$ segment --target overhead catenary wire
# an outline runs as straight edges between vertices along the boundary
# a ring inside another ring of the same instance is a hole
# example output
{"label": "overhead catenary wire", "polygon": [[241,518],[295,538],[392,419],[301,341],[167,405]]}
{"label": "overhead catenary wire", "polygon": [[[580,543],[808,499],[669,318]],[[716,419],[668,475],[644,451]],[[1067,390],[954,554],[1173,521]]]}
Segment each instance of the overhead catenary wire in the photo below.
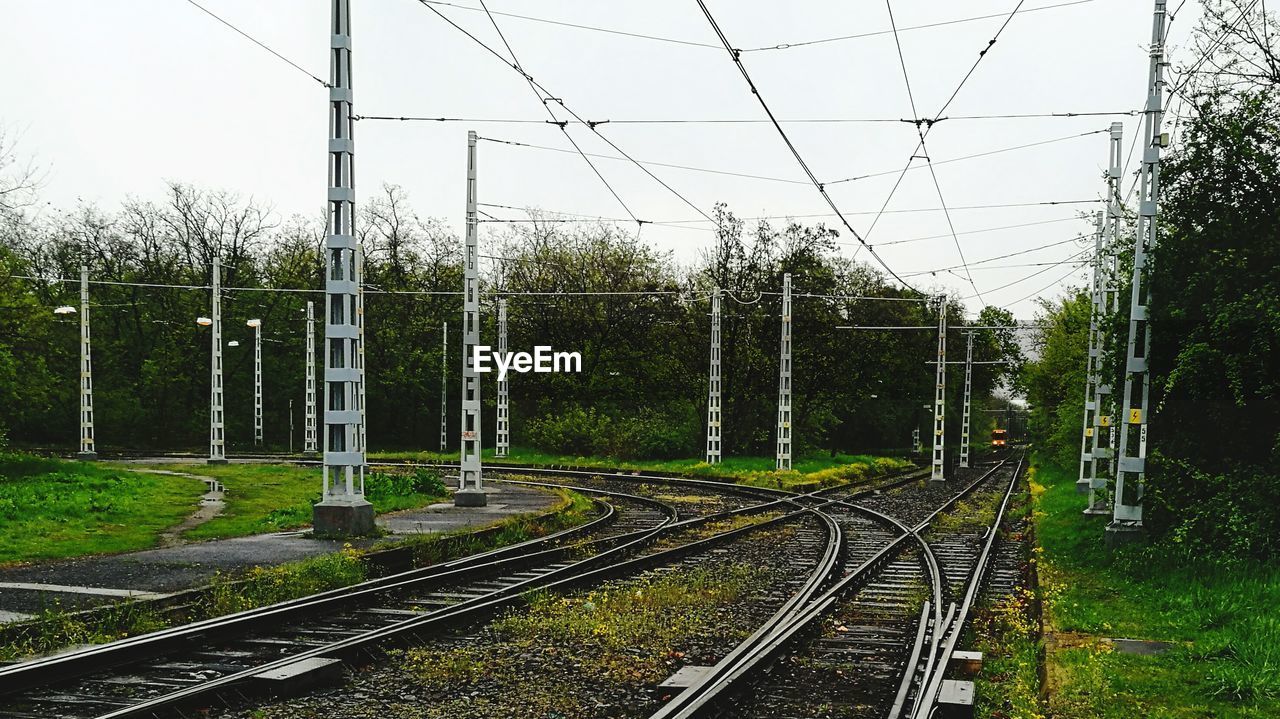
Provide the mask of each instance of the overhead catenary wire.
{"label": "overhead catenary wire", "polygon": [[[351,116],[354,121],[374,121],[497,124],[552,124],[550,120],[524,118],[432,116],[368,114]],[[934,118],[931,122],[995,120],[1134,116],[1142,114],[1139,110],[1017,113],[973,115],[956,115]],[[749,118],[631,118],[615,119],[611,118],[600,120],[560,120],[569,124],[596,125],[609,124],[613,125],[742,124],[769,124],[769,119]],[[814,118],[778,118],[778,122],[784,124],[836,124],[879,123],[912,124],[915,119],[886,117],[818,117]]]}
{"label": "overhead catenary wire", "polygon": [[[736,177],[791,184],[809,185],[809,181],[713,169],[684,165],[644,160],[635,160],[641,164]],[[479,139],[506,145],[563,153],[573,152],[566,149],[502,139],[483,137]],[[585,153],[590,157],[627,162],[627,158],[619,156],[601,154]]]}
{"label": "overhead catenary wire", "polygon": [[[693,40],[632,31],[507,12],[491,11],[493,15],[508,17],[530,22],[670,44],[719,50],[719,45]],[[862,33],[797,41],[742,49],[743,53],[775,51],[868,38],[889,34],[888,29]],[[1000,14],[985,14],[951,19],[901,28],[903,32],[936,28],[1000,17]],[[1026,13],[1064,8],[1091,3],[1096,0],[1071,0],[1027,9]],[[421,0],[430,4],[477,12],[485,12],[484,8],[439,0]]]}
{"label": "overhead catenary wire", "polygon": [[494,49],[434,7],[426,0],[417,0],[421,5],[467,37],[505,65],[521,75],[533,88],[549,101],[553,101],[580,123],[586,125],[590,131],[606,143],[614,150],[625,157],[644,173],[708,221],[713,221],[707,213],[644,166],[637,162],[614,142],[596,129],[595,125],[587,122],[561,99],[554,95],[516,63],[509,61]]}
{"label": "overhead catenary wire", "polygon": [[[1017,4],[1007,17],[987,44],[979,53],[977,58],[946,101],[938,111],[934,113],[935,117],[942,117],[947,109],[955,99],[1007,27],[1014,16],[1018,14],[1026,0],[1019,0]],[[867,231],[868,237],[876,226],[898,190],[917,153],[923,149],[923,142],[936,123],[926,118],[917,118],[916,122],[926,125],[920,133],[920,140],[911,154],[881,207],[881,211],[873,219]]]}
{"label": "overhead catenary wire", "polygon": [[190,4],[250,41],[269,53],[306,75],[318,83],[327,88],[331,87],[330,83],[320,78],[244,31],[238,27],[194,0],[185,0]]}
{"label": "overhead catenary wire", "polygon": [[[742,52],[760,52],[791,49],[808,46],[886,35],[891,34],[893,30],[880,30],[805,41],[800,41],[753,48],[744,48]],[[995,18],[1003,17],[1003,13],[972,16],[900,28],[899,31],[903,32],[941,27]],[[1095,0],[1070,0],[1072,1],[1025,9],[1024,13],[1063,8],[1091,3]]]}
{"label": "overhead catenary wire", "polygon": [[[982,295],[968,270],[966,259],[945,200],[943,192],[927,148],[921,123],[917,122],[915,126],[928,168],[952,238],[968,280],[978,299],[983,302]],[[909,75],[892,10],[891,0],[885,0],[899,61],[911,108],[913,117],[919,117],[910,82]]]}
{"label": "overhead catenary wire", "polygon": [[[1013,281],[992,289],[988,290],[988,293],[994,293],[1022,283],[1046,272],[1058,266],[1078,261],[1081,256],[1091,252],[1093,248],[1085,248],[1073,255],[1059,262],[1050,265],[1030,274]],[[976,296],[969,296],[962,299],[972,299]],[[1072,272],[1078,271],[1081,268],[1075,267]]]}
{"label": "overhead catenary wire", "polygon": [[[741,59],[741,53],[734,48],[719,26],[703,0],[697,0],[698,4],[732,60],[776,130],[806,175],[842,223],[855,238],[866,245],[866,241],[852,226],[840,211],[821,183],[805,161],[783,128],[777,121],[773,113],[756,86]],[[892,276],[907,288],[918,293],[911,285],[903,280],[869,245],[868,250],[880,265]]]}
{"label": "overhead catenary wire", "polygon": [[[947,164],[985,157],[1067,141],[1109,132],[1109,128],[1080,133],[1034,142],[1005,147],[957,157],[938,160],[932,160],[932,165],[938,165]],[[877,177],[895,174],[900,170],[888,170],[829,181],[824,184],[831,185],[857,181]],[[920,166],[916,165],[908,167],[908,170]]]}
{"label": "overhead catenary wire", "polygon": [[523,68],[515,52],[483,0],[479,1],[486,14],[511,58],[510,65],[519,71],[524,77],[530,90],[538,100],[551,119],[557,126],[566,140],[570,143],[575,151],[587,164],[600,181],[628,215],[638,226],[641,222],[634,213],[569,133],[566,125],[558,123],[559,119],[548,103],[548,99],[535,85],[531,76]]}

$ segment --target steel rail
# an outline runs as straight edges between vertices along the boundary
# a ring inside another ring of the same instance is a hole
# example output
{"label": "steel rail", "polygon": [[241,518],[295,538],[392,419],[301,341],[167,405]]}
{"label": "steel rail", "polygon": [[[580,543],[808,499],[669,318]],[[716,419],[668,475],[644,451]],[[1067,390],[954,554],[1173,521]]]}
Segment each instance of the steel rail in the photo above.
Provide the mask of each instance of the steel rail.
{"label": "steel rail", "polygon": [[999,533],[1000,527],[1025,462],[1025,453],[1020,458],[990,529],[985,543],[969,579],[964,598],[953,621],[948,622],[946,643],[938,660],[938,669],[931,675],[927,674],[922,682],[922,691],[918,693],[913,719],[927,719],[933,712],[946,668],[949,664],[975,598],[989,565],[991,552]]}
{"label": "steel rail", "polygon": [[[85,675],[92,672],[145,659],[179,647],[189,641],[211,633],[251,629],[269,622],[277,622],[356,602],[369,596],[433,581],[447,581],[515,567],[530,560],[547,559],[552,554],[568,554],[569,548],[558,548],[527,553],[521,553],[600,526],[616,517],[612,511],[585,525],[486,553],[371,580],[309,596],[205,620],[0,668],[0,696]],[[660,527],[677,523],[676,507],[643,496],[583,488],[574,488],[585,493],[617,497],[659,508],[669,516]]]}
{"label": "steel rail", "polygon": [[[437,610],[378,629],[309,650],[269,663],[224,676],[134,705],[101,715],[96,719],[123,719],[150,715],[158,710],[177,708],[195,700],[249,681],[260,674],[313,658],[347,658],[393,641],[405,640],[480,619],[519,601],[523,593],[534,588],[544,591],[562,591],[664,562],[798,517],[807,513],[817,513],[811,508],[804,508],[795,512],[724,532],[673,548],[608,565],[592,568],[602,560],[619,554],[682,526],[690,526],[704,518],[668,523],[616,548],[488,595]],[[549,578],[551,583],[540,583]],[[833,544],[829,537],[828,548]]]}
{"label": "steel rail", "polygon": [[[311,613],[339,602],[347,604],[374,591],[385,592],[420,584],[425,581],[466,577],[479,569],[491,571],[517,561],[524,563],[565,551],[553,549],[500,562],[478,563],[479,554],[424,568],[289,602],[218,618],[113,643],[115,652],[128,652],[135,662],[166,653],[162,648],[171,642],[184,641],[215,631],[224,631],[232,624],[247,630],[268,619],[279,621],[286,617],[295,618],[303,611]],[[776,497],[770,501],[685,520],[675,520],[675,508],[665,504],[668,520],[656,530],[641,530],[574,545],[574,551],[590,544],[625,542],[605,555],[655,538],[658,533],[687,528],[737,514],[761,512],[782,504],[797,506],[798,510],[762,523],[719,534],[708,540],[723,541],[741,531],[752,531],[811,512],[826,524],[828,542],[822,558],[806,583],[805,588],[790,604],[795,605],[817,590],[835,569],[843,542],[838,524],[824,513],[795,501],[815,494],[798,495],[780,490],[762,489],[764,494]],[[32,673],[57,672],[52,681],[61,681],[112,666],[130,663],[129,659],[103,659],[103,652],[111,652],[110,645],[102,645],[84,651],[15,666],[0,675],[23,674],[24,690],[48,681],[33,680]],[[422,616],[434,621],[464,612],[474,604],[485,606],[486,600],[505,599],[527,589],[527,585],[566,572],[570,567]],[[663,505],[648,498],[609,490],[521,480],[501,480],[512,483],[563,488]],[[153,702],[131,706],[105,716],[132,716],[134,711],[146,711],[150,707],[191,698],[186,691],[157,697]],[[223,678],[230,681],[257,674],[313,656],[307,653],[284,658],[273,663],[260,665]],[[501,553],[508,554],[585,529],[579,527],[544,538],[485,553],[489,557]],[[627,474],[616,476],[622,479],[677,483],[680,478],[648,477]],[[699,480],[684,480],[723,492],[735,489],[735,485]],[[392,625],[369,633],[380,635],[401,630],[401,625]],[[696,542],[660,554],[667,556],[702,544]],[[222,682],[216,681],[198,690],[199,694],[212,690]],[[582,566],[598,561],[602,554],[571,566]],[[146,656],[136,656],[140,644],[150,649]],[[891,483],[895,485],[912,479],[910,474]],[[77,663],[77,671],[68,670],[69,662]],[[751,488],[744,494],[755,495],[760,488]],[[590,524],[596,526],[607,518],[602,516]],[[405,623],[405,629],[419,620],[415,618]],[[574,580],[570,577],[550,586]],[[542,471],[535,468],[520,471]]]}
{"label": "steel rail", "polygon": [[[706,710],[740,679],[753,671],[770,658],[800,632],[837,602],[839,595],[863,582],[911,537],[921,541],[918,533],[940,513],[973,491],[1007,462],[1002,461],[959,493],[949,499],[918,525],[895,538],[878,552],[817,597],[798,610],[784,614],[780,611],[704,674],[700,680],[651,715],[649,719],[689,719]],[[889,519],[886,515],[852,503],[834,500],[853,509]],[[890,520],[897,525],[906,528],[900,521]]]}

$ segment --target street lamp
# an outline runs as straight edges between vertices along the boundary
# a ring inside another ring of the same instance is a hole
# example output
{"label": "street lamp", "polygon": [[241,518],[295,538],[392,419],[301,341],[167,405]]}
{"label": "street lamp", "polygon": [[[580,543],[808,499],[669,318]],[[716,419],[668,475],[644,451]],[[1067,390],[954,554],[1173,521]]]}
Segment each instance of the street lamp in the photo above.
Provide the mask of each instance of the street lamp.
{"label": "street lamp", "polygon": [[61,306],[53,310],[54,314],[59,315],[65,315],[74,314],[76,311],[74,307],[70,306]]}
{"label": "street lamp", "polygon": [[263,404],[261,338],[262,319],[251,319],[246,322],[246,326],[254,329],[255,340],[254,353],[254,374],[255,378],[254,401],[254,421],[255,445],[261,445],[263,441]]}

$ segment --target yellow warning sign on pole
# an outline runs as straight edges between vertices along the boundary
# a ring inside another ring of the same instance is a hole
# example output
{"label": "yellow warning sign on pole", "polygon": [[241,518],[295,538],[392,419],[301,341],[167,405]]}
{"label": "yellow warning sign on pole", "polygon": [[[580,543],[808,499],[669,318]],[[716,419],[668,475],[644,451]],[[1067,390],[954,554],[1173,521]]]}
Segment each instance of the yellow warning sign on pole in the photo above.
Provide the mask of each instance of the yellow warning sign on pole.
{"label": "yellow warning sign on pole", "polygon": [[1129,416],[1129,424],[1140,424],[1142,421],[1142,408],[1131,408]]}

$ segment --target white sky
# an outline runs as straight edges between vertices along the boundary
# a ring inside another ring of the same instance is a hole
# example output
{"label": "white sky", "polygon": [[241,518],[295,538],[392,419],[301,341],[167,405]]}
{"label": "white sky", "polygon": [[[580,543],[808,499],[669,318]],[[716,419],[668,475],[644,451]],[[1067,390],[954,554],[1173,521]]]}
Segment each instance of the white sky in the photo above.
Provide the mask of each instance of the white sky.
{"label": "white sky", "polygon": [[[326,193],[326,89],[183,0],[0,0],[5,91],[0,123],[22,137],[19,150],[49,168],[43,199],[66,207],[80,198],[110,207],[128,195],[159,198],[166,178],[267,200],[280,215],[319,213]],[[1132,0],[1088,0],[1066,7],[1030,11],[1070,0],[1028,0],[945,114],[950,115],[1137,110],[1145,100],[1152,3]],[[764,118],[725,50],[626,37],[499,16],[497,20],[528,72],[586,120]],[[519,76],[414,0],[352,0],[356,114],[545,119],[542,108]],[[878,36],[742,55],[762,95],[779,118],[911,117],[892,34]],[[462,227],[466,130],[488,137],[569,148],[559,129],[543,124],[361,122],[356,131],[357,193],[366,197],[386,182],[403,185],[417,211]],[[1083,200],[1101,195],[1107,135],[1096,135],[935,167],[948,206]],[[907,123],[795,124],[785,128],[821,181],[886,171],[890,174],[828,187],[857,230],[864,233],[917,143],[914,128]],[[920,115],[935,115],[1017,0],[895,1],[893,9],[898,29],[979,15],[1000,17],[899,33]],[[598,129],[636,159],[799,180],[805,177],[772,127],[765,124],[605,125]],[[482,142],[478,181],[481,202],[626,218],[626,214],[579,156]],[[882,2],[708,0],[710,9],[735,47],[752,48],[889,29],[887,9]],[[488,0],[492,10],[712,44],[718,40],[694,0]],[[328,2],[324,0],[199,0],[203,5],[321,78],[328,79]],[[969,263],[1091,232],[1091,224],[1071,218],[1096,204],[951,211]],[[780,183],[653,166],[652,171],[704,210],[723,200],[740,216],[828,213],[812,185]],[[1139,117],[1085,117],[941,122],[928,138],[935,161],[1108,128],[1111,120],[1124,120],[1126,152]],[[932,236],[937,238],[879,248],[882,257],[901,274],[961,264],[942,212],[886,213],[868,239],[873,243]],[[972,270],[986,301],[1030,317],[1031,299],[1010,304],[1067,274],[1070,267],[1006,267],[1011,264],[1059,262],[1081,249],[1066,243]],[[650,220],[698,220],[698,214],[629,163],[601,159],[596,164],[639,218]],[[710,231],[646,225],[642,237],[687,263],[712,240]],[[908,172],[888,210],[939,207],[927,168]],[[477,0],[438,8],[498,50],[501,44],[484,14],[457,7],[480,5]],[[943,287],[964,298],[974,293],[965,279],[943,273],[909,278],[918,288]],[[1174,60],[1200,11],[1192,0],[1170,30]],[[569,128],[586,152],[615,153],[585,128]],[[1063,220],[994,232],[972,231],[1048,220]],[[1083,269],[1063,280],[1080,283]]]}

